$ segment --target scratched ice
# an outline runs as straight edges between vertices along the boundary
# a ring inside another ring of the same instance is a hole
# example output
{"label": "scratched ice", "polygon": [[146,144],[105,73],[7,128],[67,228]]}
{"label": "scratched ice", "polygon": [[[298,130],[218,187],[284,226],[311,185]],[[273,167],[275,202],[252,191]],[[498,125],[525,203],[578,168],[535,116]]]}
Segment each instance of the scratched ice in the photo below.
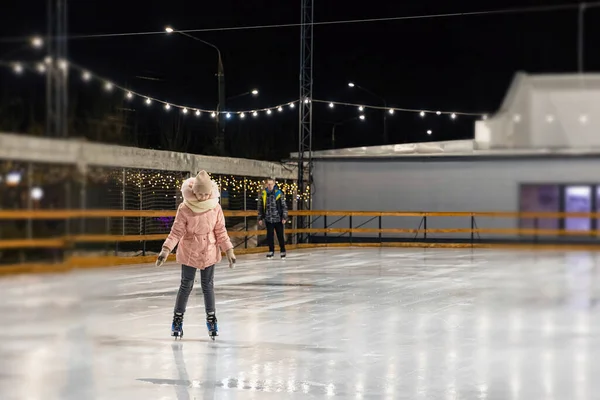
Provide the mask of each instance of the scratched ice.
{"label": "scratched ice", "polygon": [[214,344],[207,337],[201,291],[194,289],[184,323],[185,339],[175,342],[170,336],[172,309],[179,279],[179,268],[172,263],[160,269],[144,266],[81,271],[63,275],[28,275],[0,279],[0,399],[271,399],[294,398],[404,399],[592,399],[600,394],[600,358],[593,355],[598,351],[600,319],[597,309],[600,280],[598,257],[595,253],[517,252],[490,250],[348,249],[291,252],[287,261],[265,260],[262,255],[242,256],[233,272],[223,265],[216,271],[216,288],[220,335]]}

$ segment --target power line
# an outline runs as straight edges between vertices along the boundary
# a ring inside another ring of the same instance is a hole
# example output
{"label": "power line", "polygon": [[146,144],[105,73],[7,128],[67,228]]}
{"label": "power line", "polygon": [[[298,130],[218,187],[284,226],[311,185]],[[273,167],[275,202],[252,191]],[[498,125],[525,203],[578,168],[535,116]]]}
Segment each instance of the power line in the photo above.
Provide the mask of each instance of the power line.
{"label": "power line", "polygon": [[[551,12],[573,10],[579,10],[580,4],[564,4],[560,5],[554,5],[508,8],[483,11],[425,14],[420,15],[389,17],[315,22],[311,23],[314,26],[338,25],[396,21],[457,17],[527,13]],[[267,29],[297,27],[304,25],[300,23],[290,23],[288,24],[281,24],[261,25],[196,29],[178,30],[178,32],[187,33],[197,33]],[[161,35],[165,34],[164,30],[158,31],[134,32],[117,33],[68,35],[67,38],[72,40],[77,39],[106,38],[115,37]],[[28,37],[15,37],[0,39],[1,42],[18,42],[31,39]],[[600,1],[585,3],[586,8],[600,7]]]}

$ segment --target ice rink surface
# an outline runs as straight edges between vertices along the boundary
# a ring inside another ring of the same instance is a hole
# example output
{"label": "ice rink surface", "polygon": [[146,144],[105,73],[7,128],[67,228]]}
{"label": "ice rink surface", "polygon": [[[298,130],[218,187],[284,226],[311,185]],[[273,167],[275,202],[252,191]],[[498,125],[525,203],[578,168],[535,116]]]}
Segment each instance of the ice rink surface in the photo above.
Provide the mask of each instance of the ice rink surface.
{"label": "ice rink surface", "polygon": [[600,358],[593,354],[600,349],[597,301],[600,286],[598,257],[595,253],[517,252],[494,250],[338,249],[291,252],[287,261],[264,259],[264,255],[240,256],[235,271],[219,265],[215,279],[220,335],[214,343],[207,336],[201,289],[197,283],[185,316],[183,341],[175,341],[169,336],[173,306],[180,277],[179,266],[110,268],[53,275],[25,275],[0,279],[0,399],[113,399],[271,399],[320,398],[375,399],[537,399],[574,400],[600,398]]}

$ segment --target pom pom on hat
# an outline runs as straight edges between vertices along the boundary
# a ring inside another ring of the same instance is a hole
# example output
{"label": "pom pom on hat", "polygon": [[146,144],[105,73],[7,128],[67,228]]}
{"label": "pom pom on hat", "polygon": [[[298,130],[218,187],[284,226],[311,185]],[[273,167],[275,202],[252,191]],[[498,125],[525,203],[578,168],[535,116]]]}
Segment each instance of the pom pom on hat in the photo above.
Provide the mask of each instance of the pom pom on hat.
{"label": "pom pom on hat", "polygon": [[195,179],[192,189],[194,194],[198,195],[207,194],[212,194],[212,182],[207,172],[203,170],[198,173]]}

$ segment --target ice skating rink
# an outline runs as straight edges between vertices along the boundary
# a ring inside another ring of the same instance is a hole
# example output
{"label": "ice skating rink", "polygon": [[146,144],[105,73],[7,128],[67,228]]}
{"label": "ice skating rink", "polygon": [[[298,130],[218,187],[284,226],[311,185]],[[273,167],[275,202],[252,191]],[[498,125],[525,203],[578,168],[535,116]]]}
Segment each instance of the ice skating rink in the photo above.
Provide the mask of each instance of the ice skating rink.
{"label": "ice skating rink", "polygon": [[110,268],[53,275],[25,275],[0,279],[1,309],[0,352],[0,399],[25,399],[267,399],[302,398],[389,399],[537,399],[576,400],[600,397],[600,357],[594,356],[600,347],[600,321],[597,305],[600,283],[598,257],[595,253],[517,252],[494,250],[390,249],[326,249],[291,252],[287,261],[264,259],[264,255],[240,256],[235,271],[221,264],[215,274],[220,336],[212,343],[206,334],[202,296],[199,285],[193,290],[184,324],[184,340],[175,342],[170,336],[172,309],[179,281],[179,266]]}

